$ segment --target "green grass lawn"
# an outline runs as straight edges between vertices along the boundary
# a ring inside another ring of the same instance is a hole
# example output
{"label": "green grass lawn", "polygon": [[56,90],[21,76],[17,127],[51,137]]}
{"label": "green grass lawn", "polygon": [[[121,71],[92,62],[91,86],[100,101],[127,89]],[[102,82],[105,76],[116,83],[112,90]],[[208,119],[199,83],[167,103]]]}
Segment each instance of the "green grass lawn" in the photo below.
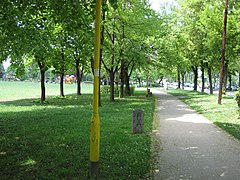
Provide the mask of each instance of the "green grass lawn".
{"label": "green grass lawn", "polygon": [[[27,90],[30,88],[30,84],[21,85],[17,83],[14,85],[9,85],[14,91],[10,90],[12,98],[16,96],[16,100],[9,101],[7,93],[5,91],[5,102],[0,102],[0,141],[1,145],[0,152],[1,159],[0,166],[1,170],[0,175],[1,179],[87,179],[89,167],[89,148],[90,122],[92,115],[92,94],[83,94],[82,96],[68,95],[64,98],[56,96],[51,96],[47,98],[47,103],[42,104],[38,103],[37,99],[19,99],[16,88],[21,87],[22,92],[29,92],[24,95],[33,92]],[[149,174],[151,157],[151,137],[150,137],[152,126],[154,103],[154,98],[146,98],[144,92],[138,92],[133,96],[122,99],[116,99],[116,102],[110,104],[108,95],[102,95],[102,106],[100,109],[101,133],[100,160],[100,179],[146,179]],[[145,132],[142,134],[132,134],[132,110],[139,108],[144,109],[145,113]],[[58,88],[48,86],[48,92],[58,91]],[[34,93],[39,91],[31,86]],[[39,83],[35,86],[39,89]],[[6,86],[3,87],[7,90]]]}
{"label": "green grass lawn", "polygon": [[238,139],[240,139],[240,119],[238,119],[238,107],[236,102],[234,98],[233,97],[223,96],[222,102],[222,106],[217,104],[217,100],[218,96],[216,95],[210,95],[205,93],[201,93],[196,91],[189,91],[178,89],[171,89],[167,91],[169,93],[176,96],[181,96],[181,100],[187,104],[199,113],[203,115],[212,122],[226,131]]}
{"label": "green grass lawn", "polygon": [[[28,82],[14,82],[0,81],[0,101],[9,101],[18,99],[33,98],[40,98],[40,94],[41,92],[40,87],[40,83]],[[46,83],[46,95],[48,96],[59,95],[60,93],[60,86],[61,85],[52,83],[50,84]],[[64,93],[67,94],[71,94],[76,93],[77,89],[76,84],[64,84]],[[93,85],[91,84],[82,84],[82,93],[92,93],[92,89]]]}

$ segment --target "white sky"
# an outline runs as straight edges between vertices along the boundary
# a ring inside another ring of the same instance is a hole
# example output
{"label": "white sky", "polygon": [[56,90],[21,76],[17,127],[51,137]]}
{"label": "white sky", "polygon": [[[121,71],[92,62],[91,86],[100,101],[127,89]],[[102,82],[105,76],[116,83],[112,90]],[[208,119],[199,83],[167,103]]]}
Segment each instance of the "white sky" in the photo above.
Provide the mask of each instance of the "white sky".
{"label": "white sky", "polygon": [[151,5],[152,9],[156,10],[157,12],[159,10],[160,6],[164,4],[165,3],[170,2],[174,2],[174,0],[149,0],[149,2]]}
{"label": "white sky", "polygon": [[10,65],[10,59],[8,57],[7,60],[3,61],[3,66],[6,71],[7,69]]}

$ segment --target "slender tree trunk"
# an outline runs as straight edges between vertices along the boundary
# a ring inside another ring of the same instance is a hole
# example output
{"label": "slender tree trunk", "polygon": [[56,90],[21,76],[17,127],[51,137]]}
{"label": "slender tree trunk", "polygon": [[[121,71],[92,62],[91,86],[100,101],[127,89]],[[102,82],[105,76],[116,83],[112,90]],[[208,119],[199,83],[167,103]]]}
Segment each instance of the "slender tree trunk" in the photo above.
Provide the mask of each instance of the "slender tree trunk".
{"label": "slender tree trunk", "polygon": [[222,96],[223,79],[224,75],[224,69],[225,53],[226,37],[226,32],[227,22],[227,18],[228,4],[228,0],[225,1],[224,19],[223,35],[222,36],[222,45],[221,58],[220,75],[219,91],[218,98],[218,104],[221,104]]}
{"label": "slender tree trunk", "polygon": [[61,67],[60,72],[60,96],[64,97],[64,76],[65,66],[64,61],[65,59],[64,54],[64,50],[62,47],[61,52],[61,61],[60,62],[61,66],[60,69]]}
{"label": "slender tree trunk", "polygon": [[40,83],[41,81],[41,100],[42,104],[46,99],[46,95],[45,84],[45,71],[42,67],[40,70],[41,79]]}
{"label": "slender tree trunk", "polygon": [[185,73],[183,72],[181,73],[182,81],[182,89],[184,89],[184,82],[185,84],[184,77]]}
{"label": "slender tree trunk", "polygon": [[139,83],[139,87],[141,87],[141,81],[140,77],[137,77],[138,83]]}
{"label": "slender tree trunk", "polygon": [[113,69],[110,73],[109,71],[110,79],[110,102],[113,102],[114,100],[114,74]]}
{"label": "slender tree trunk", "polygon": [[64,97],[64,73],[61,73],[60,76],[60,96]]}
{"label": "slender tree trunk", "polygon": [[46,95],[45,82],[45,74],[46,70],[44,68],[44,64],[39,61],[37,61],[40,71],[40,76],[41,90],[41,100],[40,100],[42,104],[46,99]]}
{"label": "slender tree trunk", "polygon": [[215,74],[214,72],[214,90],[218,89],[217,88],[217,82],[218,74]]}
{"label": "slender tree trunk", "polygon": [[229,76],[229,89],[232,90],[232,77],[230,73],[229,74],[228,78]]}
{"label": "slender tree trunk", "polygon": [[130,81],[130,76],[129,78],[128,73],[126,69],[125,72],[125,76],[126,90],[126,94],[127,96],[131,96],[130,84],[129,79]]}
{"label": "slender tree trunk", "polygon": [[76,72],[77,86],[77,95],[82,95],[81,92],[81,87],[82,73],[80,71],[79,67],[79,63],[76,63]]}
{"label": "slender tree trunk", "polygon": [[209,80],[210,90],[210,94],[213,94],[213,90],[212,81],[212,75],[211,68],[208,64],[207,68],[208,66],[208,72]]}
{"label": "slender tree trunk", "polygon": [[124,86],[126,79],[125,72],[124,74],[125,66],[125,60],[123,56],[123,49],[124,41],[123,41],[125,37],[124,24],[122,24],[122,43],[120,52],[121,64],[120,71],[121,69],[120,76],[121,80],[121,84],[119,96],[121,98],[123,98],[124,94]]}
{"label": "slender tree trunk", "polygon": [[121,69],[120,73],[120,77],[121,81],[120,90],[119,97],[122,98],[124,97],[124,89],[125,79],[124,74],[125,76],[124,71],[124,63],[122,60],[121,65],[120,69]]}
{"label": "slender tree trunk", "polygon": [[226,58],[226,63],[224,65],[223,78],[224,78],[223,81],[223,89],[226,93],[227,86],[228,74],[229,74],[228,71],[228,66],[229,62]]}
{"label": "slender tree trunk", "polygon": [[197,86],[198,72],[198,67],[196,66],[192,66],[192,68],[194,75],[194,90],[197,91]]}
{"label": "slender tree trunk", "polygon": [[101,99],[101,67],[103,59],[103,51],[104,35],[104,31],[105,25],[104,27],[105,19],[105,0],[102,0],[102,21],[101,32],[100,47],[101,47],[100,50],[100,54],[99,69],[99,85],[98,100],[98,105],[99,107],[102,106]]}
{"label": "slender tree trunk", "polygon": [[[75,67],[76,73],[77,87],[77,95],[81,95],[81,85],[82,77],[82,73],[79,66],[80,66],[80,58],[79,57],[75,57]],[[93,60],[91,58],[91,62],[93,65],[93,61],[92,63]]]}
{"label": "slender tree trunk", "polygon": [[202,60],[201,62],[201,68],[202,74],[201,75],[202,83],[201,92],[203,93],[204,92],[205,82],[204,75],[205,71],[204,70],[204,64]]}
{"label": "slender tree trunk", "polygon": [[114,80],[116,88],[116,92],[114,93],[117,93],[118,92],[119,94],[119,75],[117,71],[115,74],[115,82]]}
{"label": "slender tree trunk", "polygon": [[178,89],[180,89],[181,82],[180,79],[180,70],[178,65],[177,69],[177,73],[178,85]]}

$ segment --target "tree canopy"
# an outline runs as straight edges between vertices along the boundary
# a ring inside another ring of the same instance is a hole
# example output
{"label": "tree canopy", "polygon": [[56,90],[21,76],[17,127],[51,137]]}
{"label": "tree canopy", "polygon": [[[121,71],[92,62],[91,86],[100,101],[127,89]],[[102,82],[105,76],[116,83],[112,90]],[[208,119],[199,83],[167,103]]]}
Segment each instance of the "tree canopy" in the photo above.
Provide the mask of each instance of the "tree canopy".
{"label": "tree canopy", "polygon": [[[176,0],[175,3],[166,4],[157,12],[153,10],[147,0],[140,1],[136,0],[103,0],[102,16],[101,65],[101,76],[110,80],[111,90],[110,100],[114,101],[114,85],[119,81],[128,87],[130,80],[134,76],[143,80],[148,76],[155,80],[164,77],[172,81],[178,80],[183,86],[187,74],[193,77],[194,89],[199,85],[199,69],[202,73],[202,81],[205,80],[204,68],[208,75],[208,83],[212,84],[212,80],[218,77],[220,62],[224,2],[219,0],[210,1],[196,0]],[[67,0],[58,1],[42,0],[32,0],[26,1],[17,0],[13,1],[0,1],[0,63],[10,57],[12,66],[16,71],[17,75],[23,74],[27,67],[35,63],[38,67],[42,80],[42,100],[45,100],[44,93],[45,73],[50,68],[56,74],[62,77],[69,71],[76,75],[78,84],[77,93],[81,94],[80,83],[85,72],[91,72],[91,64],[93,64],[93,49],[94,13],[95,1],[91,0],[87,1],[79,0],[75,1]],[[240,5],[238,1],[234,0],[229,5],[227,33],[225,78],[239,74],[240,68]],[[206,85],[202,82],[202,87]]]}

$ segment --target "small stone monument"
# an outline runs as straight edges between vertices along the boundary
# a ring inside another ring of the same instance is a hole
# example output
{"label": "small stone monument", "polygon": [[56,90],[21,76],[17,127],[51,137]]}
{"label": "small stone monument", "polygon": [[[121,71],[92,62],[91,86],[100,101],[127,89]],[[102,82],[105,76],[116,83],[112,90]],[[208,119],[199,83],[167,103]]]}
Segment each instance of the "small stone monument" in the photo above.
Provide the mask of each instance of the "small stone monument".
{"label": "small stone monument", "polygon": [[144,110],[139,109],[135,109],[134,111],[133,109],[132,116],[132,129],[134,134],[137,133],[142,133],[144,130]]}

